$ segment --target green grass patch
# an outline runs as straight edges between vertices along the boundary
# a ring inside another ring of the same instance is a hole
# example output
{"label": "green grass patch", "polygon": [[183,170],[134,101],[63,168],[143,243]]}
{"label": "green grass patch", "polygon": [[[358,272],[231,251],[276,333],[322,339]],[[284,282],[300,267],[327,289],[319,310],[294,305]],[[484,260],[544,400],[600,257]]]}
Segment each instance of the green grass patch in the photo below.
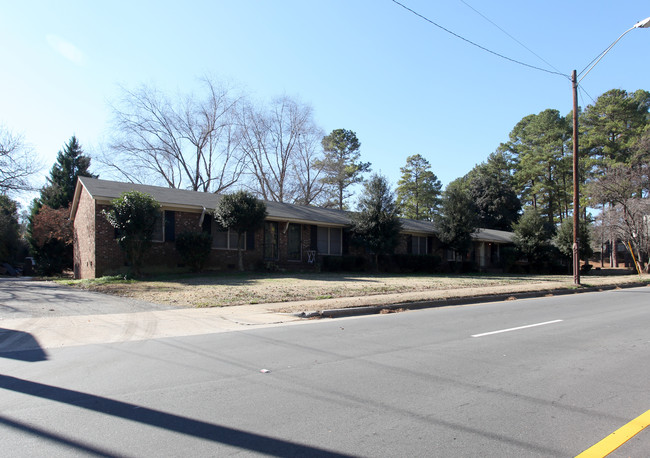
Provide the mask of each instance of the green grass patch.
{"label": "green grass patch", "polygon": [[114,276],[106,276],[94,279],[73,280],[69,279],[65,279],[55,280],[55,282],[62,285],[71,286],[78,286],[85,287],[105,285],[116,284],[130,284],[135,283],[138,281],[121,275],[116,275]]}

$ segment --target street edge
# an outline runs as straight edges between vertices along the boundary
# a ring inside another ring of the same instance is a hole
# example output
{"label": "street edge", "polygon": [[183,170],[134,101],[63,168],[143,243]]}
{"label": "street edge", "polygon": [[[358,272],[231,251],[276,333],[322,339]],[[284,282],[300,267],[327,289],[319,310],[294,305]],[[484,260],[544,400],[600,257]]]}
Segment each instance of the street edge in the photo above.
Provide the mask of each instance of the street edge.
{"label": "street edge", "polygon": [[650,286],[647,282],[635,282],[625,284],[596,286],[575,288],[563,288],[537,291],[493,294],[476,296],[409,302],[401,302],[379,305],[366,306],[332,309],[317,311],[305,311],[293,314],[294,316],[307,319],[322,318],[333,318],[368,315],[400,311],[415,310],[482,303],[499,302],[544,297],[607,291],[622,289]]}

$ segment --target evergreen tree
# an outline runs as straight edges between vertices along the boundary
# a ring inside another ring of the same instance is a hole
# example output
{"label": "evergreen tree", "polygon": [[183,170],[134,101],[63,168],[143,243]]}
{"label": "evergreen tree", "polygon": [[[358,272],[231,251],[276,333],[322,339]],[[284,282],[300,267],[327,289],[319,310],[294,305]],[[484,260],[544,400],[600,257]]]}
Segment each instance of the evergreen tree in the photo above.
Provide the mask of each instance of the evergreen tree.
{"label": "evergreen tree", "polygon": [[588,106],[580,116],[580,123],[582,139],[578,146],[586,149],[594,162],[598,170],[606,169],[615,163],[628,164],[633,156],[633,147],[650,123],[649,109],[650,105],[650,92],[641,89],[633,93],[618,89],[613,89],[599,96],[594,104]]}
{"label": "evergreen tree", "polygon": [[113,200],[110,209],[102,212],[109,222],[117,231],[117,241],[125,253],[134,275],[140,276],[144,257],[150,248],[156,222],[159,217],[160,205],[151,195],[136,191],[124,192],[119,198]]}
{"label": "evergreen tree", "polygon": [[407,158],[405,167],[400,168],[402,176],[398,183],[397,192],[397,199],[400,209],[401,216],[412,219],[421,220],[432,220],[440,203],[440,199],[442,184],[435,174],[431,171],[431,164],[422,156],[418,154]]}
{"label": "evergreen tree", "polygon": [[330,189],[330,200],[329,205],[344,210],[346,207],[345,200],[352,194],[346,190],[352,185],[363,182],[362,174],[370,171],[370,162],[360,162],[360,143],[356,135],[353,131],[342,129],[336,129],[322,139],[322,144],[324,151],[324,159],[316,162],[317,168],[321,169],[324,176],[322,180]]}
{"label": "evergreen tree", "polygon": [[7,196],[0,194],[0,263],[6,262],[11,264],[15,262],[19,249],[21,245],[20,241],[18,217],[17,204]]}
{"label": "evergreen tree", "polygon": [[545,222],[538,210],[533,207],[527,207],[518,222],[513,225],[514,233],[514,241],[515,245],[523,255],[527,257],[529,262],[534,266],[543,262],[551,247],[551,239],[553,235],[553,228],[549,224]]}
{"label": "evergreen tree", "polygon": [[[570,261],[573,256],[573,222],[572,218],[567,218],[561,224],[552,240],[553,245]],[[593,254],[593,250],[591,246],[591,237],[589,229],[589,222],[581,218],[579,225],[579,258],[587,262]]]}
{"label": "evergreen tree", "polygon": [[385,177],[375,174],[365,185],[363,196],[359,199],[358,210],[352,217],[354,237],[374,255],[376,269],[378,270],[378,255],[392,253],[399,242],[399,237],[401,225],[397,212],[397,207],[394,195]]}
{"label": "evergreen tree", "polygon": [[48,179],[48,185],[41,190],[40,204],[56,209],[69,206],[73,199],[78,176],[83,176],[96,178],[98,175],[92,175],[89,170],[91,159],[83,154],[82,148],[75,135],[73,135],[67,144],[58,153],[57,160],[50,172],[50,176]]}
{"label": "evergreen tree", "polygon": [[487,162],[476,166],[466,176],[467,188],[477,212],[478,226],[484,228],[510,231],[513,223],[517,221],[521,207],[521,203],[513,187],[513,178],[511,174],[509,161],[503,152],[497,152],[490,155]]}
{"label": "evergreen tree", "polygon": [[214,211],[215,220],[222,228],[232,230],[238,234],[238,258],[240,271],[244,271],[243,256],[243,236],[246,231],[254,231],[262,227],[267,215],[266,204],[258,199],[250,193],[245,191],[239,191],[232,194],[223,195],[217,205]]}
{"label": "evergreen tree", "polygon": [[561,116],[558,110],[548,109],[536,115],[528,115],[517,124],[510,134],[510,141],[501,146],[501,150],[510,152],[515,162],[515,171],[514,176],[522,203],[533,206],[552,224],[568,216],[570,209],[572,186],[572,164],[570,142],[571,137],[568,119]]}
{"label": "evergreen tree", "polygon": [[434,220],[439,238],[443,244],[459,253],[464,257],[470,250],[472,241],[471,234],[475,232],[478,227],[476,215],[476,210],[470,197],[463,179],[459,179],[450,183],[443,193],[440,211],[436,216]]}

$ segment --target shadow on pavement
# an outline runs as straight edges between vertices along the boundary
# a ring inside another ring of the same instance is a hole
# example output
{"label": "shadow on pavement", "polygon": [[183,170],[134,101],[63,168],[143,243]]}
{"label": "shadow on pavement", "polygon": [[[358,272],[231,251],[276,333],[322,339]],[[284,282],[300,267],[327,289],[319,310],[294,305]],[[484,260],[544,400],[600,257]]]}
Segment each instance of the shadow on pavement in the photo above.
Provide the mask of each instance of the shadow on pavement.
{"label": "shadow on pavement", "polygon": [[[345,457],[346,455],[310,446],[248,432],[241,430],[197,420],[95,395],[49,385],[0,374],[0,388],[74,406],[103,414],[112,416],[219,443],[273,456]],[[97,448],[90,444],[79,442],[63,436],[53,434],[20,422],[0,416],[0,424],[82,451],[90,452],[103,456],[116,456],[111,452]]]}
{"label": "shadow on pavement", "polygon": [[9,329],[0,328],[0,358],[4,358],[20,360],[30,362],[46,361],[48,357],[47,353],[42,349],[39,343],[30,333]]}

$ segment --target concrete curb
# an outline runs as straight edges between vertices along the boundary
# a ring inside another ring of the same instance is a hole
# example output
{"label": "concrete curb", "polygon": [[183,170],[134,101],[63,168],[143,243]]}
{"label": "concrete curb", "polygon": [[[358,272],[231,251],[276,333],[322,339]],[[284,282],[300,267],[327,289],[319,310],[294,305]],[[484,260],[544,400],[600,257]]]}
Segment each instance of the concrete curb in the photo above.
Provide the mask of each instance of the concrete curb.
{"label": "concrete curb", "polygon": [[310,319],[317,318],[335,318],[376,314],[382,313],[382,311],[413,310],[472,304],[487,302],[497,302],[513,300],[586,293],[593,292],[600,292],[626,288],[645,287],[650,286],[650,284],[642,282],[637,282],[625,284],[582,287],[580,289],[564,288],[516,293],[506,293],[442,299],[414,302],[392,303],[383,305],[379,305],[332,309],[319,311],[301,312],[293,315],[300,318]]}

